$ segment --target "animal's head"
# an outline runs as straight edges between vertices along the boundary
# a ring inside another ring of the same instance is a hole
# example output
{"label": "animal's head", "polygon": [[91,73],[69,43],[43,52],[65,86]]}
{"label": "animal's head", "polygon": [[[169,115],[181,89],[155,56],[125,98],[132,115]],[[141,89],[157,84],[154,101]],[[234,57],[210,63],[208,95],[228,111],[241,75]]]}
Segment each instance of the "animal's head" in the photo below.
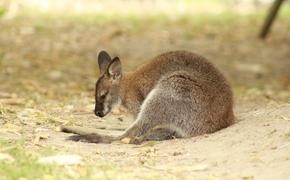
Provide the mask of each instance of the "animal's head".
{"label": "animal's head", "polygon": [[121,66],[120,58],[116,57],[112,59],[111,58],[107,52],[103,51],[101,51],[98,56],[98,63],[100,72],[100,76],[96,83],[95,96],[95,112],[96,116],[103,117],[111,111],[112,107],[120,101],[119,93],[120,81],[122,77]]}

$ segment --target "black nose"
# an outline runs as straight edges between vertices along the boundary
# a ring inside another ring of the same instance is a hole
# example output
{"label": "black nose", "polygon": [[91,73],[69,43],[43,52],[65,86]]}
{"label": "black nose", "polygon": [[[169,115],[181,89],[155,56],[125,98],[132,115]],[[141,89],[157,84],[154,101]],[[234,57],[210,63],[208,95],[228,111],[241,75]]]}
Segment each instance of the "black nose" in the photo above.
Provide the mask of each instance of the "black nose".
{"label": "black nose", "polygon": [[95,111],[95,115],[99,117],[104,117],[104,113],[99,111]]}

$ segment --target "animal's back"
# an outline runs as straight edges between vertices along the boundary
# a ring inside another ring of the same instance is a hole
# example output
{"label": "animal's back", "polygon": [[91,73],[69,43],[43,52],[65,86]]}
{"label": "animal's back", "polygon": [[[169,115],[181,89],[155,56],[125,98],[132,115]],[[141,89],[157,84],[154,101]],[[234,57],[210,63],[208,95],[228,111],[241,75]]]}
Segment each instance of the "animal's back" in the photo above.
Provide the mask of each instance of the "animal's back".
{"label": "animal's back", "polygon": [[179,71],[185,71],[190,74],[194,75],[211,82],[211,86],[214,87],[223,89],[225,85],[230,90],[228,83],[224,77],[211,63],[201,56],[187,51],[171,51],[173,52],[168,52],[155,57],[153,59],[136,70],[130,77],[133,80],[129,83],[137,83],[139,88],[144,94],[145,97],[152,89],[160,79],[174,72]]}
{"label": "animal's back", "polygon": [[[203,57],[187,51],[172,51],[158,56],[132,73],[130,84],[134,84],[135,90],[142,94],[140,99],[142,106],[145,106],[143,102],[151,91],[155,90],[154,103],[167,108],[165,113],[166,117],[158,117],[168,121],[165,118],[169,119],[176,118],[174,121],[183,121],[187,134],[199,134],[213,132],[217,130],[228,126],[233,123],[234,119],[233,110],[233,98],[231,89],[228,82],[220,72],[209,62]],[[159,114],[160,108],[153,108],[151,113],[154,115]],[[169,99],[168,104],[165,103],[168,102],[163,99]],[[182,108],[182,102],[185,108]],[[189,126],[193,129],[188,129]],[[180,126],[182,123],[178,122]]]}

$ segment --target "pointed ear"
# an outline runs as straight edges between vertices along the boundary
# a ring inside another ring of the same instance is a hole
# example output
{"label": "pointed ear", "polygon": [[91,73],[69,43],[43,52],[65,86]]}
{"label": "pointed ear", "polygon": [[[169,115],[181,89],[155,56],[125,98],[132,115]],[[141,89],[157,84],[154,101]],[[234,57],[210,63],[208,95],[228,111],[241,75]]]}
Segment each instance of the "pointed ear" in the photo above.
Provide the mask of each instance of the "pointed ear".
{"label": "pointed ear", "polygon": [[98,62],[100,73],[101,73],[105,72],[107,68],[111,61],[111,58],[107,52],[102,50],[102,51],[99,52],[98,57]]}
{"label": "pointed ear", "polygon": [[117,80],[121,78],[122,74],[121,62],[119,58],[117,57],[115,57],[111,62],[108,67],[108,71],[107,71],[109,75],[110,78],[114,80]]}

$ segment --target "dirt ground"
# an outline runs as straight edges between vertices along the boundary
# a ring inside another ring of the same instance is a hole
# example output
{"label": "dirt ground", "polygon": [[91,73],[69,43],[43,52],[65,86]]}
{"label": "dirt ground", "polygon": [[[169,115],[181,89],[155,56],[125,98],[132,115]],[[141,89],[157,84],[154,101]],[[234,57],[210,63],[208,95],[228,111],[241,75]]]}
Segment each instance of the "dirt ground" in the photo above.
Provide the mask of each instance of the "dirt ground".
{"label": "dirt ground", "polygon": [[53,145],[57,147],[71,149],[68,151],[80,154],[93,161],[100,162],[112,162],[122,166],[124,170],[120,171],[120,176],[124,173],[132,174],[132,177],[137,177],[142,178],[147,176],[151,178],[157,175],[164,178],[189,179],[210,179],[211,176],[222,179],[288,179],[290,174],[289,169],[290,164],[289,149],[290,144],[289,140],[290,136],[289,118],[285,118],[290,114],[290,104],[274,104],[257,107],[257,104],[244,104],[238,107],[237,112],[238,122],[234,125],[228,128],[213,134],[187,139],[179,139],[151,144],[146,143],[138,146],[119,143],[115,143],[110,145],[100,144],[90,144],[79,142],[66,142],[64,146],[64,139],[68,136],[65,134],[51,132],[51,136],[45,144]]}
{"label": "dirt ground", "polygon": [[[100,22],[88,21],[84,22],[53,19],[22,18],[0,21],[0,65],[1,71],[0,82],[0,139],[24,139],[26,148],[36,151],[44,147],[52,147],[70,153],[79,154],[91,163],[110,163],[117,167],[118,177],[122,178],[193,179],[289,179],[290,175],[290,61],[290,19],[282,18],[277,21],[268,39],[264,41],[257,39],[256,35],[262,21],[261,17],[251,17],[235,16],[231,18],[223,17],[224,22],[217,18],[205,17],[208,23],[190,20],[186,18],[177,20],[131,20]],[[94,83],[97,78],[96,54],[99,49],[104,49],[120,57],[126,70],[132,70],[139,65],[158,54],[170,50],[189,50],[205,56],[223,72],[232,84],[235,96],[235,104],[236,124],[213,134],[185,139],[179,139],[161,142],[150,142],[136,146],[118,142],[111,144],[94,144],[67,141],[68,134],[57,132],[56,128],[60,125],[75,125],[96,128],[105,133],[119,133],[131,123],[122,113],[115,112],[102,119],[95,117],[92,112],[94,103]]]}

